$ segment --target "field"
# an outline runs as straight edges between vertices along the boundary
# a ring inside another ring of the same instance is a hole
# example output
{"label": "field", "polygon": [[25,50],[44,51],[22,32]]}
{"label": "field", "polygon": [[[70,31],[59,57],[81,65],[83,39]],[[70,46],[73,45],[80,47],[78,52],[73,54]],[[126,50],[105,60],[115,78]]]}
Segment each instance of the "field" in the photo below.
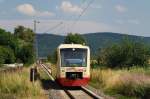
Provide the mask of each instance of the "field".
{"label": "field", "polygon": [[91,72],[91,78],[90,85],[101,90],[106,94],[108,94],[117,98],[118,99],[149,99],[150,97],[150,68],[141,68],[133,67],[135,68],[125,69],[114,70],[110,69],[92,69]]}
{"label": "field", "polygon": [[0,75],[0,99],[45,99],[44,92],[42,89],[41,84],[39,81],[37,81],[34,83],[30,82],[29,68],[24,68],[23,70],[15,72],[1,72]]}

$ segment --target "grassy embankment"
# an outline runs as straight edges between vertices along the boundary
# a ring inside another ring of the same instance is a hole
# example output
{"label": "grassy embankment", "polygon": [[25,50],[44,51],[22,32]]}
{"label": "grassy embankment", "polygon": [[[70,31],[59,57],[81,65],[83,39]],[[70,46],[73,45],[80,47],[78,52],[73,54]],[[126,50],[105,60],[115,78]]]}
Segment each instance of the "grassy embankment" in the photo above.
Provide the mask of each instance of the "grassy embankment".
{"label": "grassy embankment", "polygon": [[150,68],[139,68],[133,67],[135,68],[125,69],[120,70],[104,69],[92,69],[91,72],[91,78],[90,85],[103,91],[104,91],[104,93],[111,95],[117,98],[118,99],[150,99]]}
{"label": "grassy embankment", "polygon": [[1,72],[0,75],[0,99],[43,99],[45,98],[44,91],[42,89],[41,85],[39,81],[37,81],[33,84],[34,83],[30,82],[29,76],[30,78],[29,68],[25,68],[21,71],[13,72]]}

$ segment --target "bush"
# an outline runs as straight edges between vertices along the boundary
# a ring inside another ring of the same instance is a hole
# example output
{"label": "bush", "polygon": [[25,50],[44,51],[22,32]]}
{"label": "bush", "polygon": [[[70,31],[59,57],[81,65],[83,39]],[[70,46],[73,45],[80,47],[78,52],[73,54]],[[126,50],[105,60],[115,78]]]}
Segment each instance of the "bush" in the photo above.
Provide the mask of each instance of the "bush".
{"label": "bush", "polygon": [[0,64],[8,64],[16,62],[15,61],[15,56],[14,52],[11,48],[3,46],[0,46]]}
{"label": "bush", "polygon": [[35,54],[33,48],[33,46],[31,45],[26,45],[22,47],[19,53],[18,57],[23,63],[28,64],[32,64],[34,62],[35,58]]}
{"label": "bush", "polygon": [[150,56],[150,50],[148,46],[144,45],[145,44],[138,42],[136,42],[129,40],[126,39],[124,40],[120,43],[118,44],[114,44],[110,46],[103,49],[101,49],[99,54],[98,59],[97,58],[99,64],[103,64],[110,67],[114,68],[115,67],[129,67],[137,65],[140,66],[146,66],[148,64],[148,60]]}

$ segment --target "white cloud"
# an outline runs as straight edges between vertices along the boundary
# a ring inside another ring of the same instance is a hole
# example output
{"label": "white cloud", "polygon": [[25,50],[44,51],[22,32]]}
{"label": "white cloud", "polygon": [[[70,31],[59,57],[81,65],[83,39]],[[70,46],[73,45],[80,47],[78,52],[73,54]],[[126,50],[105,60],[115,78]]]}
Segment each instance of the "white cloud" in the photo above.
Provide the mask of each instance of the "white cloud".
{"label": "white cloud", "polygon": [[63,9],[61,10],[67,13],[73,13],[78,14],[82,12],[83,10],[83,9],[76,5],[73,5],[71,2],[67,1],[63,1],[60,8]]}
{"label": "white cloud", "polygon": [[31,16],[53,16],[54,14],[54,13],[47,11],[38,11],[30,4],[24,4],[17,6],[17,8],[16,8],[18,12],[19,12],[26,15]]}
{"label": "white cloud", "polygon": [[34,8],[31,4],[23,4],[18,6],[17,5],[17,10],[21,13],[25,14],[26,15],[32,16],[36,14],[36,10]]}
{"label": "white cloud", "polygon": [[122,13],[127,11],[127,8],[125,6],[121,5],[116,5],[115,8],[118,12]]}

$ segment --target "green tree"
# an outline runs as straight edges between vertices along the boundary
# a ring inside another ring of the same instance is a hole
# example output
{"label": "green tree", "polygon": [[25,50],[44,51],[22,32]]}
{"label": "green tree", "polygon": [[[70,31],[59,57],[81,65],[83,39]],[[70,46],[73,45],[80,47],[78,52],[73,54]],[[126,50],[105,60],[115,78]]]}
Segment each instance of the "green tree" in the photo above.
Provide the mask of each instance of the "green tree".
{"label": "green tree", "polygon": [[150,51],[149,47],[143,44],[143,43],[132,41],[133,40],[124,39],[121,43],[118,44],[114,44],[110,46],[100,50],[100,53],[97,55],[99,55],[97,60],[99,64],[101,64],[111,67],[125,67],[138,66],[136,65],[140,66],[144,66],[148,64],[148,62],[150,55]]}
{"label": "green tree", "polygon": [[27,64],[32,64],[34,62],[35,58],[35,53],[33,47],[33,45],[26,45],[24,46],[20,49],[18,58],[24,63]]}
{"label": "green tree", "polygon": [[15,37],[19,38],[19,47],[17,60],[18,62],[22,62],[26,64],[32,64],[35,60],[35,54],[34,50],[35,52],[34,45],[35,33],[29,28],[27,28],[23,26],[19,26],[15,28],[14,33]]}
{"label": "green tree", "polygon": [[18,40],[15,36],[14,38],[14,35],[9,32],[4,31],[6,30],[0,29],[0,45],[5,46],[7,46],[14,50],[16,56],[18,48]]}
{"label": "green tree", "polygon": [[11,48],[3,48],[3,50],[5,57],[4,56],[5,60],[5,63],[8,64],[15,63],[16,58],[14,52]]}
{"label": "green tree", "polygon": [[0,64],[4,64],[5,62],[5,64],[14,63],[17,55],[18,47],[18,40],[15,36],[14,38],[14,35],[9,32],[5,31],[4,29],[0,29]]}
{"label": "green tree", "polygon": [[0,46],[0,64],[8,64],[16,62],[15,61],[15,56],[14,52],[11,48],[3,46]]}
{"label": "green tree", "polygon": [[33,43],[34,41],[34,34],[33,30],[32,30],[29,28],[27,28],[23,26],[19,26],[15,28],[14,33],[15,36],[25,41],[25,42],[29,42]]}
{"label": "green tree", "polygon": [[18,62],[24,62],[22,63],[28,64],[33,63],[35,58],[34,47],[33,48],[34,42],[34,34],[32,30],[28,28],[26,28],[22,26],[18,26],[15,30],[15,33],[13,34],[4,30],[5,29],[0,29],[0,64],[5,64],[3,63],[7,64],[16,62],[20,61]]}
{"label": "green tree", "polygon": [[67,35],[64,41],[65,44],[72,44],[70,43],[79,44],[86,44],[86,42],[84,38],[79,34],[73,34],[71,33]]}

